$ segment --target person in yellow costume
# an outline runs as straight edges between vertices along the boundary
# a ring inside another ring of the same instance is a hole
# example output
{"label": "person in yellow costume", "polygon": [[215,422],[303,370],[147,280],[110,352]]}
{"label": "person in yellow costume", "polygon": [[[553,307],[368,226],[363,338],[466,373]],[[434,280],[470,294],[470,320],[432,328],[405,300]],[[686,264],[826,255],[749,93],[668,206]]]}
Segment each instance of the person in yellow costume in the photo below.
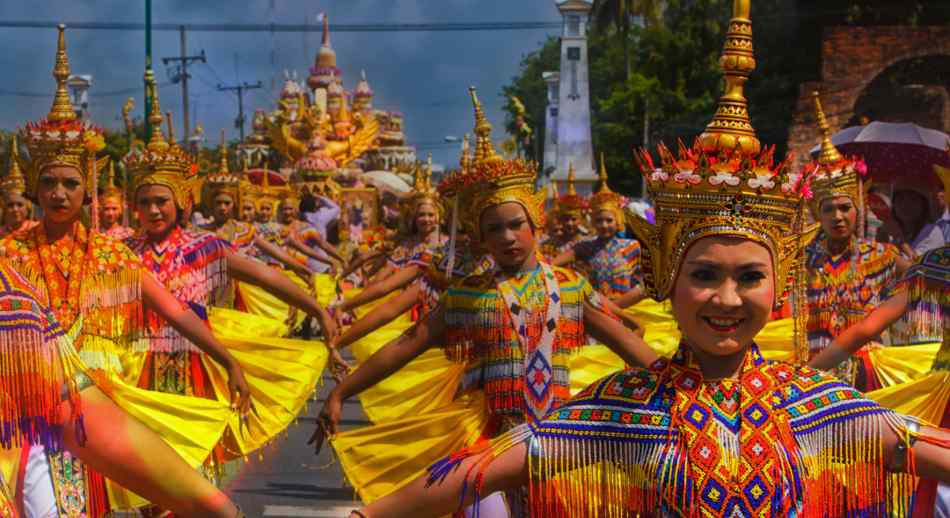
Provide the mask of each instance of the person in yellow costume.
{"label": "person in yellow costume", "polygon": [[493,440],[449,455],[408,486],[350,514],[358,518],[442,517],[491,493],[528,486],[524,509],[512,509],[512,515],[552,518],[653,516],[715,518],[869,516],[901,516],[906,510],[914,475],[950,481],[950,431],[928,427],[867,400],[852,387],[809,368],[765,360],[753,341],[783,297],[804,246],[803,196],[785,165],[774,165],[770,150],[763,150],[750,123],[743,85],[754,68],[749,0],[736,0],[721,61],[727,87],[714,118],[690,149],[676,158],[662,150],[660,166],[642,169],[657,210],[656,226],[640,218],[632,227],[645,246],[645,282],[649,294],[660,301],[669,297],[684,339],[673,359],[608,375],[541,420],[521,425]]}
{"label": "person in yellow costume", "polygon": [[540,249],[543,255],[551,261],[574,249],[575,245],[585,239],[584,228],[586,224],[590,205],[589,200],[577,193],[575,185],[575,172],[573,164],[569,164],[569,168],[567,180],[567,194],[556,197],[554,202],[556,215],[558,222],[558,232],[550,237],[540,245]]}
{"label": "person in yellow costume", "polygon": [[118,241],[122,241],[134,235],[134,230],[122,224],[122,220],[125,207],[125,193],[115,185],[115,164],[110,159],[108,173],[105,179],[105,185],[98,194],[100,232]]}
{"label": "person in yellow costume", "polygon": [[33,205],[26,195],[26,181],[21,168],[16,134],[11,137],[9,160],[10,164],[7,175],[0,182],[0,221],[0,238],[10,234],[27,231],[38,223],[32,218]]}
{"label": "person in yellow costume", "polygon": [[[205,456],[222,431],[227,414],[210,410],[217,407],[191,397],[165,398],[144,394],[122,383],[123,363],[137,348],[148,347],[143,318],[145,307],[157,313],[214,359],[227,373],[228,395],[234,408],[243,413],[248,411],[249,389],[240,366],[193,312],[185,308],[148,273],[134,254],[122,244],[85,227],[80,220],[81,211],[95,185],[96,153],[104,147],[102,134],[91,125],[77,119],[65,85],[70,72],[65,45],[65,27],[60,24],[54,76],[57,86],[52,107],[46,118],[28,125],[20,132],[30,151],[26,190],[43,210],[43,218],[34,229],[0,239],[0,254],[36,288],[35,295],[40,304],[50,309],[60,325],[74,340],[73,370],[84,375],[81,387],[98,386],[103,392],[91,391],[86,412],[93,412],[106,394],[127,411],[147,420],[173,447],[189,439],[205,440]],[[225,496],[200,479],[180,472],[189,466],[170,449],[159,445],[157,437],[140,427],[133,430],[122,427],[125,417],[104,412],[102,418],[116,417],[110,432],[98,428],[96,441],[109,440],[111,449],[137,459],[144,465],[132,467],[136,482],[129,487],[158,502],[192,515],[202,516],[189,500],[202,499],[203,510],[216,516],[233,516],[238,512]],[[55,495],[39,495],[44,512],[55,512],[62,516],[103,516],[110,508],[103,476],[66,451],[52,453],[46,458],[34,454],[42,446],[32,446],[29,463],[47,461]],[[192,437],[180,436],[180,416],[197,416]],[[92,467],[104,468],[111,457],[91,457]],[[169,473],[180,474],[184,479],[169,478]]]}
{"label": "person in yellow costume", "polygon": [[[496,154],[491,142],[491,128],[472,87],[470,91],[475,111],[477,142],[471,167],[440,184],[441,192],[459,196],[460,219],[468,234],[493,256],[493,266],[450,285],[435,309],[402,336],[379,350],[329,394],[312,441],[320,445],[324,438],[335,433],[343,401],[387,377],[435,344],[441,344],[448,358],[466,366],[459,387],[459,394],[472,396],[474,413],[488,412],[488,423],[475,428],[475,435],[490,438],[521,423],[531,422],[569,399],[569,358],[587,343],[587,334],[597,337],[630,365],[650,365],[657,357],[634,333],[610,316],[600,297],[579,273],[547,264],[538,254],[534,230],[544,226],[543,193],[534,193],[535,166],[519,159],[505,160]],[[406,420],[381,427],[401,427],[406,455],[417,454],[417,464],[445,451],[452,443],[433,448],[427,441],[442,439],[429,434],[413,437],[416,427]],[[392,490],[417,472],[402,469],[388,489]],[[386,469],[368,457],[354,469]],[[464,424],[451,433],[466,433]],[[461,440],[471,443],[477,437],[469,436]],[[422,415],[414,423],[430,418]]]}
{"label": "person in yellow costume", "polygon": [[[234,251],[230,244],[210,232],[193,232],[181,228],[180,223],[188,202],[187,187],[194,179],[185,176],[192,168],[192,158],[175,143],[169,115],[170,143],[162,135],[159,101],[153,80],[149,77],[152,88],[152,134],[145,150],[126,157],[126,164],[133,177],[133,200],[143,232],[125,242],[141,259],[144,265],[178,300],[201,316],[250,373],[252,403],[256,410],[246,423],[230,420],[224,441],[211,460],[217,464],[249,453],[275,436],[294,419],[316,384],[328,356],[325,344],[260,335],[265,328],[282,329],[283,323],[254,315],[211,307],[225,302],[235,279],[258,286],[306,311],[322,321],[331,337],[335,326],[323,307],[282,274]],[[181,334],[155,312],[146,311],[145,318],[150,342],[141,375],[131,380],[146,389],[220,400],[223,396],[220,372],[192,342],[189,336]]]}

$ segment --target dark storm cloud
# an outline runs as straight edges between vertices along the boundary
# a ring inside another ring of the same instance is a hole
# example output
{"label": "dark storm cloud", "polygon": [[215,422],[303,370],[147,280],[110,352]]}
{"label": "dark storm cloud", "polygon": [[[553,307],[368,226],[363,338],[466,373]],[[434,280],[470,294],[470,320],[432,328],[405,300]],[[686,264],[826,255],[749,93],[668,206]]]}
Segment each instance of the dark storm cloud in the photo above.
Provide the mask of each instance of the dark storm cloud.
{"label": "dark storm cloud", "polygon": [[[337,33],[330,36],[347,89],[352,89],[364,69],[376,94],[375,105],[404,112],[408,136],[414,144],[441,141],[445,135],[459,135],[472,130],[472,116],[466,86],[476,84],[498,139],[503,135],[500,89],[515,73],[523,54],[537,48],[548,32],[536,31],[396,33]],[[344,0],[325,1],[275,0],[234,1],[154,0],[153,22],[172,23],[316,23],[316,13],[327,12],[338,23],[393,23],[525,21],[551,21],[559,19],[553,0]],[[235,95],[215,90],[218,82],[263,81],[265,88],[247,93],[245,107],[271,109],[284,69],[296,70],[299,78],[305,78],[320,44],[320,33],[274,33],[188,32],[188,49],[193,54],[204,48],[210,64],[191,68],[192,115],[204,126],[207,136],[216,140],[221,127],[236,137],[233,121],[237,110]],[[142,85],[144,38],[140,32],[67,30],[67,40],[73,73],[94,75],[94,86],[90,93],[92,120],[105,127],[120,128],[120,109],[128,95],[100,95]],[[0,29],[0,70],[4,70],[0,91],[52,94],[51,70],[55,51],[55,29]],[[105,22],[137,22],[143,20],[143,0],[75,1],[32,0],[27,2],[0,1],[0,20],[19,20]],[[0,128],[10,129],[46,114],[51,98],[0,95]],[[178,32],[154,31],[152,40],[156,75],[161,83],[169,82],[160,58],[179,54]],[[162,106],[180,120],[182,104],[178,85],[161,87]],[[435,160],[455,164],[457,149],[433,149]],[[137,111],[141,111],[141,93],[135,92]]]}

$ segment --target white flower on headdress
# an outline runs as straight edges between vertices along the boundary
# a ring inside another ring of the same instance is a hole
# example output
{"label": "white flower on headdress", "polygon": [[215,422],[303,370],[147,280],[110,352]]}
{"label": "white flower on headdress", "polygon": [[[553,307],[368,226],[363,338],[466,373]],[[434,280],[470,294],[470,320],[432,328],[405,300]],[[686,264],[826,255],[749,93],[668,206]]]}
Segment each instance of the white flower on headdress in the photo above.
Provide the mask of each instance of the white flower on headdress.
{"label": "white flower on headdress", "polygon": [[792,192],[798,183],[801,174],[795,173],[791,173],[788,177],[788,182],[782,184],[782,189],[783,193],[788,193]]}
{"label": "white flower on headdress", "polygon": [[740,183],[740,179],[736,176],[730,173],[726,172],[719,172],[713,176],[708,179],[709,183],[713,185],[719,185],[723,183],[732,186],[736,186]]}
{"label": "white flower on headdress", "polygon": [[669,175],[661,169],[657,168],[652,172],[650,177],[651,181],[655,182],[662,181],[666,181],[669,179]]}
{"label": "white flower on headdress", "polygon": [[748,184],[751,188],[756,189],[762,188],[765,189],[770,189],[774,188],[775,184],[771,179],[772,177],[769,173],[764,175],[758,175],[754,178],[748,180]]}
{"label": "white flower on headdress", "polygon": [[694,173],[692,169],[687,171],[681,171],[674,176],[674,180],[680,183],[689,183],[694,185],[699,183],[702,181],[702,177]]}

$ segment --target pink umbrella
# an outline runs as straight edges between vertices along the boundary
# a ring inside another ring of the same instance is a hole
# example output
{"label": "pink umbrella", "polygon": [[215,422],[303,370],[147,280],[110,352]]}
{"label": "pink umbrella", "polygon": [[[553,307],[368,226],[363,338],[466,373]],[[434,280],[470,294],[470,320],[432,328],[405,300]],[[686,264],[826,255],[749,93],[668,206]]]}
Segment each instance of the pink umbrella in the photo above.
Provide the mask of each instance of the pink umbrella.
{"label": "pink umbrella", "polygon": [[[919,188],[934,190],[942,189],[942,184],[933,172],[933,164],[950,167],[950,160],[947,150],[950,145],[950,136],[943,132],[919,126],[912,123],[891,123],[875,121],[863,126],[855,126],[844,129],[832,136],[832,142],[844,155],[855,155],[864,159],[867,164],[870,177],[877,183],[907,183]],[[811,151],[812,156],[816,156],[820,146],[815,146]]]}

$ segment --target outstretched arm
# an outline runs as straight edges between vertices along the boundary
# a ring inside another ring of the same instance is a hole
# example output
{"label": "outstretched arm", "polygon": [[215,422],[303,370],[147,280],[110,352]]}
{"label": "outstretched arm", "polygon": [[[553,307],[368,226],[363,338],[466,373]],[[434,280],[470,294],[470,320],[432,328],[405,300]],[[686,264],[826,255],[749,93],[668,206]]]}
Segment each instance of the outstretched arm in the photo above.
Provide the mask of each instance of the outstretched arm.
{"label": "outstretched arm", "polygon": [[366,336],[392,321],[401,314],[409,310],[419,299],[421,289],[416,283],[396,297],[389,300],[384,304],[380,304],[346,330],[334,344],[336,348],[341,349]]}
{"label": "outstretched arm", "polygon": [[318,320],[328,341],[336,335],[337,331],[336,324],[327,311],[312,297],[286,276],[279,271],[236,253],[229,253],[227,258],[229,275],[239,281],[258,286],[285,301],[289,304],[304,311]]}
{"label": "outstretched arm", "polygon": [[344,301],[340,306],[341,310],[347,312],[378,299],[397,289],[405,287],[419,276],[422,270],[417,266],[409,266],[398,270],[394,274],[389,276],[380,282],[374,283],[362,291],[352,298]]}
{"label": "outstretched arm", "polygon": [[378,250],[373,250],[361,254],[354,258],[346,267],[341,275],[343,277],[347,277],[367,262],[380,256],[382,252]]}
{"label": "outstretched arm", "polygon": [[611,300],[613,303],[620,308],[626,308],[636,304],[645,298],[645,294],[642,285],[638,284],[633,288],[622,295]]}
{"label": "outstretched arm", "polygon": [[620,323],[585,301],[584,306],[584,323],[587,332],[598,341],[604,344],[631,366],[647,367],[653,364],[658,358],[656,354],[640,337]]}
{"label": "outstretched arm", "polygon": [[257,236],[254,243],[259,249],[283,264],[289,269],[293,270],[307,280],[312,273],[307,267],[298,262],[287,254],[283,249]]}
{"label": "outstretched arm", "polygon": [[439,340],[444,331],[444,315],[442,309],[437,309],[397,338],[375,353],[333,389],[328,397],[320,414],[317,428],[308,442],[314,444],[318,454],[325,438],[336,433],[336,426],[342,414],[342,402],[374,385],[397,371],[424,352],[431,345]]}
{"label": "outstretched arm", "polygon": [[879,335],[885,329],[901,317],[907,309],[908,297],[906,289],[887,300],[875,309],[863,320],[851,326],[832,341],[831,345],[823,350],[808,362],[810,367],[825,370],[831,369],[847,359],[867,343]]}
{"label": "outstretched arm", "polygon": [[229,386],[232,405],[246,413],[250,406],[250,392],[241,367],[234,357],[216,339],[207,325],[192,311],[186,307],[177,299],[149,273],[143,271],[142,282],[142,296],[144,305],[155,312],[186,338],[227,370],[229,378]]}
{"label": "outstretched arm", "polygon": [[563,252],[554,258],[551,262],[552,265],[557,266],[564,266],[574,262],[576,257],[575,252],[573,248],[572,248]]}
{"label": "outstretched arm", "polygon": [[291,247],[299,251],[308,257],[317,261],[333,266],[333,262],[330,258],[318,252],[314,249],[302,243],[295,237],[291,235],[287,240],[287,244]]}
{"label": "outstretched arm", "polygon": [[[446,516],[474,502],[473,482],[470,477],[470,470],[479,462],[483,460],[483,456],[473,456],[463,461],[460,466],[442,480],[427,487],[427,476],[421,476],[405,487],[378,500],[360,510],[366,518],[386,517],[391,518],[416,518]],[[495,492],[517,488],[529,484],[529,476],[527,458],[527,445],[522,443],[507,450],[491,461],[483,473],[481,495],[486,496]]]}

